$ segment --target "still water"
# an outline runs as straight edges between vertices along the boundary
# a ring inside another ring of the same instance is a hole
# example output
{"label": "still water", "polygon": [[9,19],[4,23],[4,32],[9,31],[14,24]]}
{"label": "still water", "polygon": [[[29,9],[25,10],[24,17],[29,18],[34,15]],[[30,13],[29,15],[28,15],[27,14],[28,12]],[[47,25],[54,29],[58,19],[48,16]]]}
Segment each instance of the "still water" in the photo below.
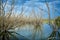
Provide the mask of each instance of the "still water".
{"label": "still water", "polygon": [[[34,26],[33,25],[29,25],[27,24],[19,28],[17,28],[15,29],[16,32],[19,33],[20,35],[23,35],[23,36],[20,36],[18,35],[18,38],[22,40],[25,40],[27,37],[29,39],[32,40],[32,37],[34,35],[33,33]],[[36,34],[35,34],[35,40],[39,40],[41,37],[42,39],[47,39],[51,35],[53,29],[48,24],[44,24],[42,25],[42,31],[38,32],[36,31]],[[24,37],[23,37],[24,36]]]}

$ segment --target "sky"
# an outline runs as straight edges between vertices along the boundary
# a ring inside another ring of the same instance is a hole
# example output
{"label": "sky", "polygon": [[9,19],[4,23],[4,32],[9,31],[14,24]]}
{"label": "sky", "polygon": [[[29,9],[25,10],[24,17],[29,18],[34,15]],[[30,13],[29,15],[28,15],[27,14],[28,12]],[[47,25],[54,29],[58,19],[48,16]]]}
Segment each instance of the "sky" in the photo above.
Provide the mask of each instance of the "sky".
{"label": "sky", "polygon": [[[21,13],[22,9],[22,5],[23,6],[24,12],[23,11],[24,15],[29,16],[30,14],[30,16],[34,15],[33,13],[37,14],[36,15],[36,16],[40,17],[42,15],[42,18],[46,18],[44,19],[48,18],[48,14],[47,11],[48,11],[47,7],[45,3],[48,3],[50,10],[50,16],[53,20],[54,17],[60,16],[60,10],[59,12],[60,8],[60,0],[15,0],[15,2],[13,12],[17,14]],[[8,12],[8,10],[9,10],[11,6],[12,0],[8,0],[8,1],[5,7],[5,11]],[[3,5],[5,2],[5,0],[3,0]],[[42,12],[41,8],[42,9],[44,10]],[[33,9],[34,11],[32,14]],[[41,9],[39,9],[40,7]],[[56,10],[55,11],[55,9],[56,9]],[[42,13],[43,14],[41,14],[41,13]],[[54,14],[53,15],[53,13],[54,13]]]}

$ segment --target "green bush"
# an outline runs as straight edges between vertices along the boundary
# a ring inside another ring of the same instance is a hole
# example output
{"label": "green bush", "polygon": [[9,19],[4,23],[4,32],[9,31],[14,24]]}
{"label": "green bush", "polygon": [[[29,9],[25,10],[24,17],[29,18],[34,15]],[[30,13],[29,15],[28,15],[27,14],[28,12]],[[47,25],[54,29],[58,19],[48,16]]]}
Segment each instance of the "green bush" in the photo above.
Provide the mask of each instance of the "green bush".
{"label": "green bush", "polygon": [[60,16],[55,19],[55,23],[59,28],[60,26]]}

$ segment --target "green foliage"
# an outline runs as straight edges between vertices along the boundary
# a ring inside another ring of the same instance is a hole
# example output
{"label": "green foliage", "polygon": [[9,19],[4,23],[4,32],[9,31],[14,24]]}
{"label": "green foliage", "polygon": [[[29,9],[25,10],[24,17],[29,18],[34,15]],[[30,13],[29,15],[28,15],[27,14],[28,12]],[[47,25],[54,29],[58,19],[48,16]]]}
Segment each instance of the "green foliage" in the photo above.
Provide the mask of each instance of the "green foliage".
{"label": "green foliage", "polygon": [[55,19],[55,24],[60,28],[60,16]]}

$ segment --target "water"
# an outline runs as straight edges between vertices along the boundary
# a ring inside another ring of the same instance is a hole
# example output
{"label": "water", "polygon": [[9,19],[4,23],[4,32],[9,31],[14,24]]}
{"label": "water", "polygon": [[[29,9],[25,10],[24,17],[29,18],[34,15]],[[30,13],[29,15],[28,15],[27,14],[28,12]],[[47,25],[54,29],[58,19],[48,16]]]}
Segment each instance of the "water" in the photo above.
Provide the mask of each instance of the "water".
{"label": "water", "polygon": [[[24,36],[25,37],[19,36],[18,37],[19,39],[24,40],[27,38],[31,40],[32,40],[33,31],[34,27],[33,25],[27,25],[29,24],[25,25],[25,26],[18,29],[17,27],[15,30],[16,32]],[[38,40],[41,38],[41,36],[42,35],[42,38],[43,39],[45,39],[49,37],[52,32],[52,28],[47,24],[43,24],[42,28],[44,28],[42,30],[42,34],[41,34],[41,32],[39,33],[40,32],[36,32],[35,39]]]}

